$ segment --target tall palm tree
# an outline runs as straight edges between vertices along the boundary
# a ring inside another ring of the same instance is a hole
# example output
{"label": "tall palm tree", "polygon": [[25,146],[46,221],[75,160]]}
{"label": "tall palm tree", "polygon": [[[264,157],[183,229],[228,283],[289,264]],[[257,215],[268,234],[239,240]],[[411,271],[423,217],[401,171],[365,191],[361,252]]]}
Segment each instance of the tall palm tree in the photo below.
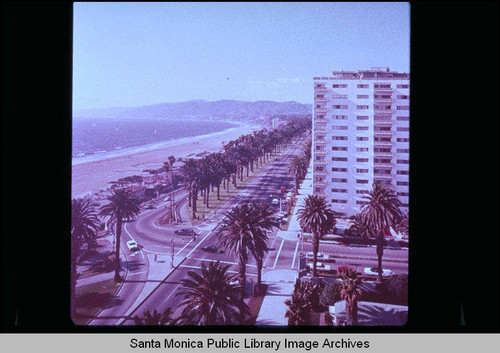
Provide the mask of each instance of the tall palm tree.
{"label": "tall palm tree", "polygon": [[347,325],[357,325],[358,323],[357,317],[358,305],[358,298],[362,295],[362,291],[360,287],[362,281],[360,277],[360,273],[355,270],[351,268],[347,268],[341,272],[341,277],[342,281],[340,291],[341,298],[345,300],[346,312],[346,321]]}
{"label": "tall palm tree", "polygon": [[378,262],[378,270],[377,283],[382,283],[382,260],[385,240],[384,239],[384,232],[391,226],[397,223],[403,218],[403,214],[400,208],[402,204],[392,189],[375,182],[373,185],[372,189],[361,197],[368,202],[363,207],[361,211],[367,222],[376,233],[377,239],[376,243]]}
{"label": "tall palm tree", "polygon": [[304,232],[313,233],[313,276],[317,278],[317,271],[316,267],[317,259],[317,254],[319,250],[319,241],[324,235],[331,231],[337,222],[336,219],[337,215],[327,204],[325,198],[317,195],[309,195],[304,201],[302,208],[298,210],[300,226]]}
{"label": "tall palm tree", "polygon": [[189,278],[181,280],[182,290],[176,295],[183,295],[184,298],[180,305],[184,309],[176,322],[180,324],[195,325],[203,325],[232,324],[236,322],[238,315],[238,307],[246,314],[250,311],[246,305],[238,305],[239,285],[230,283],[234,280],[234,276],[227,273],[229,265],[224,266],[217,262],[209,262],[208,268],[204,262],[201,263],[201,274],[192,271],[188,271]]}
{"label": "tall palm tree", "polygon": [[77,272],[76,266],[77,264],[78,253],[82,242],[87,242],[87,244],[95,241],[96,234],[101,224],[97,216],[97,213],[89,200],[79,199],[72,199],[71,218],[71,294],[70,298],[71,302],[71,315],[76,314],[75,297],[76,296],[75,292]]}
{"label": "tall palm tree", "polygon": [[[240,322],[243,322],[244,317],[243,308],[246,284],[246,265],[251,254],[259,258],[267,249],[266,243],[267,239],[266,230],[270,230],[273,225],[268,217],[263,216],[268,214],[263,207],[255,205],[251,207],[247,204],[235,207],[226,214],[227,222],[218,230],[219,244],[225,249],[238,258],[239,266],[240,302],[241,307],[240,314]],[[255,212],[256,208],[260,210]]]}
{"label": "tall palm tree", "polygon": [[111,220],[116,223],[116,237],[115,260],[115,271],[114,280],[117,282],[122,280],[119,273],[120,271],[120,246],[122,227],[123,222],[133,220],[138,214],[140,210],[140,201],[130,193],[122,189],[114,190],[111,196],[107,197],[109,203],[101,207],[100,214],[102,216],[110,216]]}
{"label": "tall palm tree", "polygon": [[295,182],[296,192],[298,192],[298,189],[301,181],[305,176],[307,173],[307,169],[308,167],[306,158],[302,155],[299,155],[294,158],[291,163],[289,168],[289,172],[295,175]]}
{"label": "tall palm tree", "polygon": [[135,325],[150,325],[148,326],[157,325],[168,325],[174,322],[172,317],[172,313],[171,308],[167,308],[163,313],[161,313],[155,309],[151,312],[148,310],[144,311],[143,317],[135,316],[134,319]]}

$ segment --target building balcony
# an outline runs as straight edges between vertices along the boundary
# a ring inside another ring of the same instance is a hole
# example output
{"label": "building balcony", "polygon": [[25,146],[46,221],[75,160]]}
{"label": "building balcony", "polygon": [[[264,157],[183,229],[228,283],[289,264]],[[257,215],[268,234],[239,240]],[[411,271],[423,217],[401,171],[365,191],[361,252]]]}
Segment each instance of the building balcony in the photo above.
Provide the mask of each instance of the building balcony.
{"label": "building balcony", "polygon": [[316,127],[314,128],[314,132],[322,133],[326,133],[327,131],[326,125],[325,127]]}
{"label": "building balcony", "polygon": [[314,87],[314,92],[320,93],[323,92],[325,93],[328,92],[328,88],[325,86],[323,87]]}
{"label": "building balcony", "polygon": [[314,142],[317,145],[326,145],[327,143],[326,139],[315,139]]}
{"label": "building balcony", "polygon": [[377,136],[384,137],[388,137],[392,136],[393,132],[391,131],[374,131],[374,136],[377,137]]}
{"label": "building balcony", "polygon": [[391,92],[392,94],[393,89],[391,88],[374,88],[374,91],[377,92],[389,92],[387,93]]}
{"label": "building balcony", "polygon": [[314,102],[321,103],[326,103],[328,99],[325,97],[314,97]]}
{"label": "building balcony", "polygon": [[326,149],[324,150],[315,150],[313,151],[313,155],[322,155],[322,156],[327,154],[327,150]]}
{"label": "building balcony", "polygon": [[324,181],[313,181],[313,188],[318,187],[326,187],[327,185],[326,181],[322,180]]}
{"label": "building balcony", "polygon": [[374,118],[374,127],[383,127],[392,126],[393,122],[392,123],[392,119],[386,120],[375,120]]}
{"label": "building balcony", "polygon": [[380,180],[392,180],[394,176],[391,174],[374,174],[374,182]]}
{"label": "building balcony", "polygon": [[374,152],[374,156],[377,157],[393,157],[393,153],[389,152]]}
{"label": "building balcony", "polygon": [[393,145],[394,144],[390,141],[375,141],[374,144],[375,147],[388,147]]}
{"label": "building balcony", "polygon": [[374,98],[374,102],[377,103],[393,103],[394,101],[394,99],[390,98]]}
{"label": "building balcony", "polygon": [[326,114],[327,112],[327,108],[325,107],[323,108],[314,108],[314,112],[318,114]]}
{"label": "building balcony", "polygon": [[393,163],[391,162],[387,162],[389,163],[374,163],[373,165],[374,167],[387,168],[391,168],[393,167]]}
{"label": "building balcony", "polygon": [[322,191],[324,192],[319,192],[313,191],[313,194],[316,195],[324,197],[328,196],[326,194],[326,192]]}
{"label": "building balcony", "polygon": [[374,109],[374,114],[393,114],[394,112],[394,110],[390,109]]}

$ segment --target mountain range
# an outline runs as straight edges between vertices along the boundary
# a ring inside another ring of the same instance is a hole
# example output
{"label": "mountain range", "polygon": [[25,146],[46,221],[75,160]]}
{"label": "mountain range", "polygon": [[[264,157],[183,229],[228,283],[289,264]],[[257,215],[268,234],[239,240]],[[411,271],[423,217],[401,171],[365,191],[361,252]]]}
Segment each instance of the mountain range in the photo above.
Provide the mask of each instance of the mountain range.
{"label": "mountain range", "polygon": [[250,101],[228,100],[211,101],[199,100],[191,100],[191,101],[175,103],[165,103],[136,107],[120,107],[93,109],[82,109],[74,110],[73,114],[74,118],[83,117],[108,118],[115,117],[158,118],[178,117],[191,118],[205,117],[243,119],[249,119],[266,116],[279,115],[310,115],[312,112],[312,104],[303,104],[293,101],[284,102],[264,101],[248,102]]}

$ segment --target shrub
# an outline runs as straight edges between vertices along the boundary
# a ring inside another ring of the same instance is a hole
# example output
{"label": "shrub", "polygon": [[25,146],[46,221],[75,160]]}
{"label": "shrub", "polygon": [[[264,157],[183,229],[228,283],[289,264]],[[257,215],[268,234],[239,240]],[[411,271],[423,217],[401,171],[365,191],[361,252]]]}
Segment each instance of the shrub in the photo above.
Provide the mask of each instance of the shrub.
{"label": "shrub", "polygon": [[340,289],[341,291],[341,285],[338,283],[333,283],[335,284],[330,284],[324,287],[323,291],[321,292],[320,299],[320,303],[325,306],[331,306],[335,304],[337,302],[341,300]]}

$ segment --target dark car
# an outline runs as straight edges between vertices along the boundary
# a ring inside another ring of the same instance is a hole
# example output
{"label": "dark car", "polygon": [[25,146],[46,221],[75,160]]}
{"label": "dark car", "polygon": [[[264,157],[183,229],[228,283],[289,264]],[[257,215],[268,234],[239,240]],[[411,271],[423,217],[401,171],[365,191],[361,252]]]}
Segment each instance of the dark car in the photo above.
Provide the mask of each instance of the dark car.
{"label": "dark car", "polygon": [[195,231],[193,229],[189,228],[183,228],[173,232],[177,235],[185,235],[192,236],[196,235]]}
{"label": "dark car", "polygon": [[216,253],[222,253],[225,251],[223,250],[219,250],[218,247],[214,246],[215,245],[212,245],[208,246],[202,247],[202,250],[209,252]]}

